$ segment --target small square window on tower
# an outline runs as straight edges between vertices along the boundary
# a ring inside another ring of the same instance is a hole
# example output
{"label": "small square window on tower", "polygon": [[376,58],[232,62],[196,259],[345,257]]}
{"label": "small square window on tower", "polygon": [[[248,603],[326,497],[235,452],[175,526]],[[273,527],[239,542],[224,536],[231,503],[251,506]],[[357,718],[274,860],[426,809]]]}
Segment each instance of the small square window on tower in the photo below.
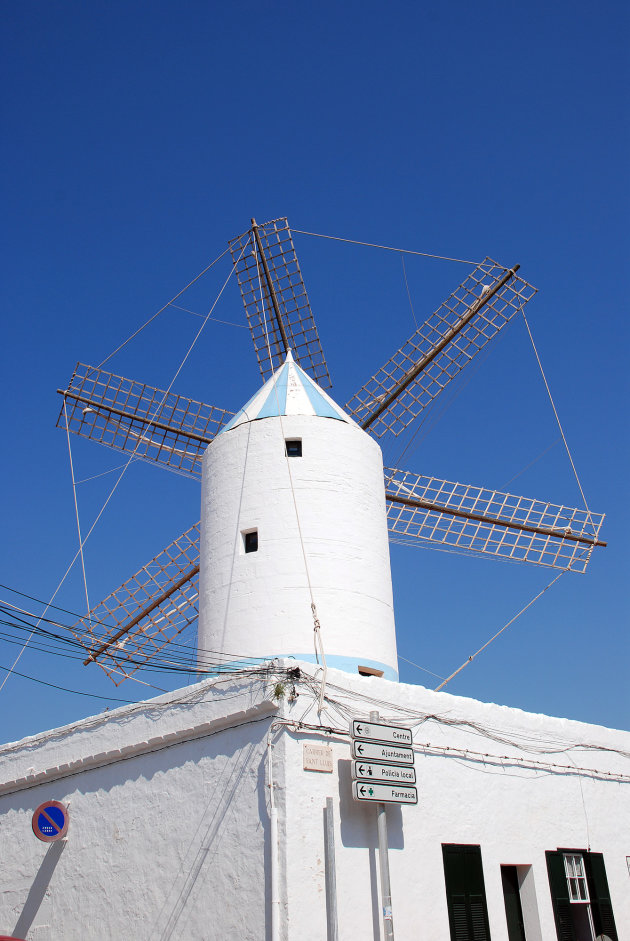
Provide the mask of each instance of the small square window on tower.
{"label": "small square window on tower", "polygon": [[254,529],[242,533],[243,537],[244,552],[247,553],[258,551],[258,529]]}
{"label": "small square window on tower", "polygon": [[285,443],[286,449],[286,455],[289,457],[302,457],[302,439],[286,439]]}

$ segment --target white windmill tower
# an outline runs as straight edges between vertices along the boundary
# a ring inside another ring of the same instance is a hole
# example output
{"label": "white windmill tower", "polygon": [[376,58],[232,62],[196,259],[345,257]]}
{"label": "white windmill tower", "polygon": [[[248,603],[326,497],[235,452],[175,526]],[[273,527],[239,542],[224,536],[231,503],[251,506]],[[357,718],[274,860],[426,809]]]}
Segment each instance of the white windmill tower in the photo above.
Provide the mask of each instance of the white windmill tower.
{"label": "white windmill tower", "polygon": [[397,671],[387,532],[429,544],[583,572],[599,539],[603,515],[383,466],[377,439],[402,433],[536,293],[516,272],[486,258],[341,410],[326,393],[330,379],[286,219],[253,226],[230,246],[264,387],[236,414],[79,363],[66,390],[59,425],[75,433],[202,480],[202,519],[75,624],[74,632],[89,653],[86,663],[97,662],[117,685],[149,661],[159,662],[159,652],[199,617],[199,670],[231,668],[247,659],[290,655],[310,660],[324,652],[333,666],[395,678]]}
{"label": "white windmill tower", "polygon": [[[253,657],[293,656],[306,662],[322,656],[329,665],[354,672],[375,673],[396,680],[398,676],[381,448],[294,362],[290,350],[284,363],[253,398],[224,426],[207,450],[203,458],[199,650],[218,650],[235,659],[245,650]],[[325,626],[323,639],[319,632],[319,620]]]}

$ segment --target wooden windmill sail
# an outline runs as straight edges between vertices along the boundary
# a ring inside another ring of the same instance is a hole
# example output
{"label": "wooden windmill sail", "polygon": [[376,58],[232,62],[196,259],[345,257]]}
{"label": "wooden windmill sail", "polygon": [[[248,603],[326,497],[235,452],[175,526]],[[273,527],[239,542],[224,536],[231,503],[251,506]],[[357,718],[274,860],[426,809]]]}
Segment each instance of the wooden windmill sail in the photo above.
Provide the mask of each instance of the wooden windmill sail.
{"label": "wooden windmill sail", "polygon": [[[414,541],[584,573],[595,546],[606,545],[598,539],[604,515],[421,475],[397,468],[385,468],[384,482],[389,533]],[[517,275],[519,265],[507,269],[487,257],[384,365],[347,403],[346,412],[377,441],[400,434],[417,418],[532,298],[537,290]],[[203,453],[234,413],[79,363],[66,390],[58,390],[65,401],[57,424],[79,435],[185,475],[200,478]],[[85,663],[97,662],[117,685],[154,657],[198,617],[199,531],[197,523],[74,625],[74,632],[89,653]],[[284,361],[290,349],[302,369],[324,389],[332,384],[286,218],[252,227],[229,244],[261,374],[266,381]]]}

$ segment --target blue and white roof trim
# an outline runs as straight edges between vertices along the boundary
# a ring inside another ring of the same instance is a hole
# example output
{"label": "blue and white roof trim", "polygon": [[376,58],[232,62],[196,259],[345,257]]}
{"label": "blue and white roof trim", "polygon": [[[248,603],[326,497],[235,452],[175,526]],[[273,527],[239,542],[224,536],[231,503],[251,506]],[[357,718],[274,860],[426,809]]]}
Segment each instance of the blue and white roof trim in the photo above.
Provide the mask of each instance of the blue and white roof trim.
{"label": "blue and white roof trim", "polygon": [[351,424],[356,423],[297,365],[289,349],[284,363],[265,384],[233,417],[218,433],[221,434],[247,422],[272,417],[298,415],[308,415],[334,419]]}

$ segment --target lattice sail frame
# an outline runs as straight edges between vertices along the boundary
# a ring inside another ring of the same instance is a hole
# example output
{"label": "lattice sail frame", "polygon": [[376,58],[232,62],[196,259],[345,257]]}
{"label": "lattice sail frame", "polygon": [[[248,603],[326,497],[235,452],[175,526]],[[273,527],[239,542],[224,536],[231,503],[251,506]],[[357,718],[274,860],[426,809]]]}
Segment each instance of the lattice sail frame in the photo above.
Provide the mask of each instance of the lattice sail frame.
{"label": "lattice sail frame", "polygon": [[[589,561],[604,519],[604,515],[492,490],[386,468],[385,476],[388,528],[391,535],[423,541],[433,546],[438,545],[519,561],[523,561],[583,573]],[[430,503],[432,508],[406,505],[392,501],[392,496]],[[543,534],[501,525],[501,521],[519,526],[549,530]],[[470,519],[442,511],[456,511],[478,515],[484,519]],[[590,542],[578,542],[569,537],[582,537]]]}
{"label": "lattice sail frame", "polygon": [[[401,541],[447,547],[584,572],[605,516],[391,469],[385,471],[389,532]],[[486,259],[345,407],[361,425],[394,392],[392,400],[366,429],[379,438],[388,431],[399,434],[536,293],[536,289],[490,259]],[[186,475],[200,478],[202,452],[233,413],[79,363],[64,395],[70,431]],[[117,687],[152,658],[198,618],[199,527],[197,523],[77,623],[72,631]],[[286,218],[257,227],[286,325],[285,333],[299,363],[321,386],[331,385]],[[254,246],[251,229],[230,244],[258,361],[264,380],[284,361],[284,346]],[[533,533],[500,525],[504,522],[558,530],[547,533]],[[432,506],[411,506],[394,503],[391,496],[412,497]],[[423,368],[398,395],[397,388],[418,364]],[[568,538],[567,528],[590,539],[587,545]],[[484,518],[475,520],[452,515],[454,511],[474,513]],[[269,360],[264,324],[266,317],[272,354]],[[63,408],[57,426],[66,428]],[[259,301],[262,282],[265,307]],[[495,293],[484,302],[484,295],[495,288]]]}
{"label": "lattice sail frame", "polygon": [[[330,388],[332,384],[295,250],[287,218],[281,218],[256,226],[282,318],[288,344],[296,361],[321,387]],[[286,351],[267,284],[264,269],[253,231],[249,231],[230,241],[229,244],[261,374],[265,382],[284,361]],[[268,335],[271,360],[267,343]]]}
{"label": "lattice sail frame", "polygon": [[[163,465],[187,475],[200,478],[202,454],[220,429],[233,416],[233,412],[219,408],[84,364],[78,363],[67,390],[63,391],[70,432],[124,452],[133,453],[136,458]],[[66,428],[63,406],[57,422],[58,427]]]}
{"label": "lattice sail frame", "polygon": [[[143,666],[194,622],[198,616],[198,578],[200,551],[199,546],[200,524],[196,523],[90,611],[89,616],[78,621],[71,630],[93,659],[117,686]],[[142,618],[127,632],[112,642],[112,638],[143,611],[164,595],[188,574],[189,578]],[[109,645],[101,654],[97,652],[105,645]]]}
{"label": "lattice sail frame", "polygon": [[516,275],[512,276],[471,318],[435,356],[409,385],[365,428],[365,424],[414,367],[433,352],[510,270],[487,257],[365,385],[347,402],[346,409],[356,421],[378,439],[388,432],[396,436],[404,430],[490,341],[535,294],[538,290]]}

